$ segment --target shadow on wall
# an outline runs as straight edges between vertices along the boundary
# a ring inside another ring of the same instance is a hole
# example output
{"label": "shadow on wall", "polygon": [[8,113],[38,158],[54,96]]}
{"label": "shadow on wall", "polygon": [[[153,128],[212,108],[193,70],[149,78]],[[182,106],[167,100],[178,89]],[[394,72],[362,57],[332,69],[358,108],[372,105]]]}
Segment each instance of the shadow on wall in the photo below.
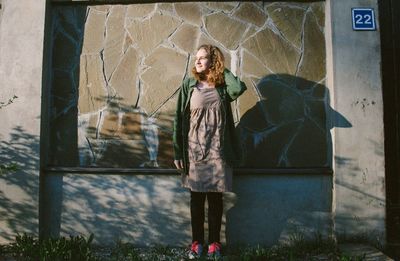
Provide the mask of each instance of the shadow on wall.
{"label": "shadow on wall", "polygon": [[[105,244],[112,244],[119,238],[131,241],[138,245],[144,245],[150,242],[171,242],[177,245],[183,245],[190,241],[190,235],[182,236],[186,231],[190,231],[190,221],[185,218],[188,214],[188,201],[189,195],[180,188],[179,180],[174,176],[160,178],[159,176],[89,175],[63,175],[47,174],[43,180],[47,186],[40,192],[45,194],[42,210],[41,229],[42,236],[48,236],[57,237],[61,235],[80,234],[88,235],[93,232],[96,241]],[[9,141],[0,141],[0,163],[5,164],[16,161],[19,169],[16,173],[0,173],[0,183],[2,187],[0,191],[0,231],[1,241],[13,241],[18,233],[38,234],[38,210],[39,180],[37,174],[39,163],[39,137],[30,134],[20,127],[15,127]]]}
{"label": "shadow on wall", "polygon": [[82,233],[86,234],[94,233],[96,242],[103,244],[114,244],[118,239],[142,246],[147,246],[156,242],[172,245],[186,245],[190,240],[190,221],[188,217],[189,194],[183,191],[179,184],[179,179],[173,176],[167,176],[147,175],[126,176],[116,175],[65,175],[64,180],[64,190],[61,235],[78,234]]}
{"label": "shadow on wall", "polygon": [[[329,91],[323,84],[309,81],[299,77],[285,74],[276,74],[264,77],[260,80],[255,89],[261,99],[249,110],[242,117],[237,127],[245,153],[245,166],[249,168],[288,168],[308,168],[321,167],[330,168],[332,164],[332,142],[330,130],[335,127],[348,128],[352,127],[351,123],[330,107]],[[299,175],[288,175],[283,173],[279,175],[257,176],[236,176],[234,180],[234,194],[227,194],[226,233],[227,244],[255,244],[262,242],[272,245],[279,241],[286,241],[298,233],[311,237],[319,233],[325,236],[332,235],[333,221],[331,205],[332,199],[332,177],[328,175],[310,175],[306,172]]]}
{"label": "shadow on wall", "polygon": [[28,233],[37,234],[38,224],[38,215],[37,211],[39,190],[39,181],[37,173],[39,166],[39,137],[29,133],[21,127],[16,126],[11,133],[9,141],[0,141],[0,163],[5,164],[16,163],[18,166],[18,170],[14,172],[4,173],[0,172],[0,183],[2,187],[0,191],[0,240],[10,241],[15,239],[16,233]]}
{"label": "shadow on wall", "polygon": [[247,245],[265,244],[271,246],[279,242],[287,242],[295,236],[300,234],[309,240],[319,234],[325,237],[332,235],[333,228],[332,205],[332,176],[308,175],[308,172],[301,175],[289,175],[285,174],[262,176],[236,176],[233,185],[234,193],[225,194],[226,216],[226,241],[228,245],[242,244]]}
{"label": "shadow on wall", "polygon": [[332,142],[330,130],[334,127],[348,128],[352,126],[341,114],[333,110],[330,106],[329,90],[323,84],[309,81],[300,77],[284,74],[277,74],[267,76],[261,79],[255,88],[261,100],[242,116],[237,128],[240,133],[242,145],[245,150],[245,166],[251,168],[298,167],[332,167]]}
{"label": "shadow on wall", "polygon": [[[337,212],[335,216],[335,229],[340,239],[346,239],[357,236],[362,240],[366,240],[377,246],[381,246],[385,244],[385,223],[381,221],[385,219],[385,212],[381,211],[386,208],[386,201],[384,197],[385,185],[385,179],[383,178],[373,180],[371,177],[376,175],[376,173],[367,168],[360,168],[359,159],[355,158],[343,157],[335,156],[335,161],[338,171],[343,167],[346,171],[346,176],[337,176],[335,180],[336,190],[343,194],[348,193],[349,200],[342,201],[337,203]],[[371,151],[374,151],[375,155],[384,158],[384,149],[382,145],[371,139],[366,142]],[[379,196],[376,191],[379,187],[381,195]]]}

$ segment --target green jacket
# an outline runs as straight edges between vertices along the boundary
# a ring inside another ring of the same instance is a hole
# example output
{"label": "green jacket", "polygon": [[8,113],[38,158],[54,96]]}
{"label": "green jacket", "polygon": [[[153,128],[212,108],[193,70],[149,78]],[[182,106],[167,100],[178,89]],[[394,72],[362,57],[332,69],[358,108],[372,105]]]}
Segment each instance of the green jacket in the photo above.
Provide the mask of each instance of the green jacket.
{"label": "green jacket", "polygon": [[[225,160],[230,166],[235,167],[239,166],[242,160],[241,149],[235,134],[235,128],[230,103],[235,100],[247,89],[245,84],[235,76],[227,69],[224,69],[224,75],[225,83],[221,86],[216,87],[222,102],[225,118],[223,141],[223,156]],[[174,154],[174,159],[178,160],[182,159],[184,163],[184,172],[188,175],[188,140],[190,109],[190,100],[193,90],[197,83],[196,79],[191,77],[184,80],[180,88],[175,115],[173,136]]]}

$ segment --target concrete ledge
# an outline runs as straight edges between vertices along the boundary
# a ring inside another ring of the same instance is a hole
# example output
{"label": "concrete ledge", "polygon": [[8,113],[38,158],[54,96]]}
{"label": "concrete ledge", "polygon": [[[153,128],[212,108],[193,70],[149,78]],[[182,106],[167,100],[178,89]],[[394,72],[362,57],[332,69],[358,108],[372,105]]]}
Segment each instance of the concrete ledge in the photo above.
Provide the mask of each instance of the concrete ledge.
{"label": "concrete ledge", "polygon": [[[50,2],[55,3],[75,3],[94,4],[130,4],[139,3],[137,4],[144,3],[161,3],[164,1],[150,0],[50,0]],[[190,1],[180,0],[175,0],[172,2],[188,2]]]}
{"label": "concrete ledge", "polygon": [[362,260],[380,261],[387,260],[394,260],[387,256],[383,253],[374,247],[362,244],[339,244],[339,248],[342,253],[349,256],[354,257],[362,257]]}
{"label": "concrete ledge", "polygon": [[[162,3],[165,1],[155,0],[50,0],[50,2],[57,3],[80,3],[78,2],[90,4],[94,3],[103,4],[116,4],[137,3]],[[294,2],[312,2],[315,0],[298,0]],[[189,2],[191,1],[183,0],[174,0],[170,2]],[[241,1],[243,2],[251,2],[253,1],[247,0]],[[291,1],[286,1],[282,0],[279,2],[293,2]],[[202,0],[202,1],[198,1],[200,2],[204,1],[205,2],[209,1],[207,0]]]}

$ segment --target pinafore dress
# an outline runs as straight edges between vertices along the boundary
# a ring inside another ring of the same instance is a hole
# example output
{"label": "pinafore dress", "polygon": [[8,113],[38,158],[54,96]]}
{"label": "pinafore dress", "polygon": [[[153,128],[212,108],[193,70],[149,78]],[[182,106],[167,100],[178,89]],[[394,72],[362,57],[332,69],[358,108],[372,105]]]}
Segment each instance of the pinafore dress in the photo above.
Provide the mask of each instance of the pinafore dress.
{"label": "pinafore dress", "polygon": [[232,191],[232,168],[223,161],[223,150],[222,146],[223,142],[224,112],[220,98],[216,88],[212,87],[201,88],[195,87],[192,94],[190,102],[190,126],[188,136],[189,170],[189,174],[182,177],[182,185],[194,192],[228,192]]}

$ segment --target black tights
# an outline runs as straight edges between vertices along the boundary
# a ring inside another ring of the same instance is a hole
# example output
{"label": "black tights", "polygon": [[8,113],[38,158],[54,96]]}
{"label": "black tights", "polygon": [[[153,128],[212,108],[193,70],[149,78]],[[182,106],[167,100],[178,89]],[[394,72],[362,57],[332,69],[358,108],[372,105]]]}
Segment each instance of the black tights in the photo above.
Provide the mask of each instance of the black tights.
{"label": "black tights", "polygon": [[195,192],[191,191],[190,209],[191,213],[192,237],[193,242],[197,241],[202,244],[204,244],[204,237],[205,207],[205,203],[206,197],[208,202],[208,214],[209,236],[209,243],[220,242],[220,235],[222,219],[223,207],[222,192]]}

